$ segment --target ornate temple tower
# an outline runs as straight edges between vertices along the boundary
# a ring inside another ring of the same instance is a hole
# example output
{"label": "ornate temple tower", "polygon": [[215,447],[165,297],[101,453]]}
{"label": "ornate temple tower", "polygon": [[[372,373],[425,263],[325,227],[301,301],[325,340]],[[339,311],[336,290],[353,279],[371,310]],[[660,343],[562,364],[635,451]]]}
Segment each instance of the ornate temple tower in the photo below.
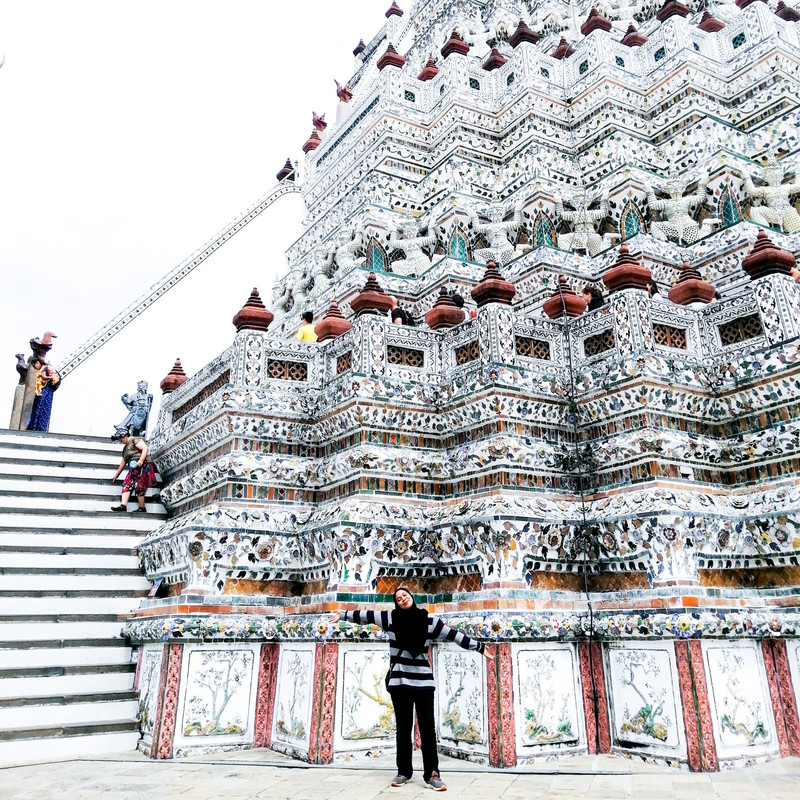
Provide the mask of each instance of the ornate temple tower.
{"label": "ornate temple tower", "polygon": [[[799,754],[800,614],[800,421],[800,291],[792,273],[800,246],[797,115],[800,92],[800,29],[790,6],[744,0],[735,4],[510,0],[420,0],[404,13],[393,4],[380,31],[355,47],[355,71],[339,88],[335,122],[316,117],[305,150],[303,233],[287,253],[288,273],[272,290],[271,316],[256,293],[237,316],[233,345],[164,399],[152,448],[167,485],[161,495],[172,516],[141,548],[142,564],[157,587],[125,629],[139,649],[144,748],[162,758],[209,746],[269,746],[320,764],[393,745],[390,699],[383,689],[387,652],[376,630],[327,623],[329,611],[385,603],[398,584],[410,586],[435,612],[496,648],[496,668],[471,655],[435,647],[440,742],[444,751],[503,767],[569,753],[636,752],[709,771],[756,757]],[[293,338],[305,310],[322,319],[317,344]],[[393,326],[386,314],[394,300],[420,323]],[[600,290],[602,306],[579,297],[587,286]],[[461,317],[449,293],[467,299]]]}

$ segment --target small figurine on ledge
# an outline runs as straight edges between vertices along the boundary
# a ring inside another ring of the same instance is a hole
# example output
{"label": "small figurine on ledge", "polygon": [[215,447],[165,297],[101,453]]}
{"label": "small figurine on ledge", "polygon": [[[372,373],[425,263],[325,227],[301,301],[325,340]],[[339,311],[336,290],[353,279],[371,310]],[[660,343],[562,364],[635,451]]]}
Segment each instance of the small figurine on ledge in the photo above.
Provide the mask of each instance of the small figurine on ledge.
{"label": "small figurine on ledge", "polygon": [[125,419],[115,427],[118,432],[126,430],[133,436],[139,437],[145,434],[147,427],[149,414],[153,400],[153,395],[148,393],[148,383],[140,380],[137,384],[137,390],[135,394],[123,394],[120,401],[126,406],[129,412]]}

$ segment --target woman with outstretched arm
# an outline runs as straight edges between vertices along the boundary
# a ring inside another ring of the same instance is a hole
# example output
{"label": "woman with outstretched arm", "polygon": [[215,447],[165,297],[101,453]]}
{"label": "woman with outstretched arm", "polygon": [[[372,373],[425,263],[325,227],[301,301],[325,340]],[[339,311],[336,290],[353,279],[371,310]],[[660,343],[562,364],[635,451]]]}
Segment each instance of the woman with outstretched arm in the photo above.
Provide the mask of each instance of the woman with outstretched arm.
{"label": "woman with outstretched arm", "polygon": [[416,707],[423,760],[423,779],[428,788],[443,792],[446,788],[439,774],[437,745],[434,718],[434,699],[435,681],[428,657],[428,646],[432,640],[451,641],[465,649],[476,651],[493,660],[485,651],[484,644],[450,627],[438,617],[417,606],[409,589],[401,587],[394,592],[394,609],[387,611],[348,611],[341,615],[337,611],[332,618],[333,623],[341,619],[356,624],[372,624],[380,627],[388,634],[390,650],[390,668],[387,677],[387,686],[392,698],[396,720],[397,775],[391,786],[401,786],[412,778],[412,738],[414,707]]}

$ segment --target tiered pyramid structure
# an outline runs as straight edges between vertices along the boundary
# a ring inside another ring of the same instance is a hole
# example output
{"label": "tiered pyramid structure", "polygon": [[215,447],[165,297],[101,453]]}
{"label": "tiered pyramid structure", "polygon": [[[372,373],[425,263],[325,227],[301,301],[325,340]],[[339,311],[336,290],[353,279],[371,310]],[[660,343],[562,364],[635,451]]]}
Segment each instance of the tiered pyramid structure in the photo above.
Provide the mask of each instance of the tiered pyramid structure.
{"label": "tiered pyramid structure", "polygon": [[[798,99],[800,95],[800,16],[789,4],[742,0],[736,3],[421,0],[405,10],[392,3],[381,31],[354,48],[355,72],[338,86],[336,114],[327,122],[315,113],[305,152],[303,233],[287,253],[288,274],[274,286],[270,314],[256,292],[236,317],[233,345],[164,400],[153,445],[171,518],[140,546],[143,567],[159,587],[125,627],[140,653],[144,749],[162,759],[208,747],[272,747],[321,764],[393,746],[391,700],[382,687],[388,653],[378,630],[328,622],[331,610],[380,605],[403,583],[452,624],[491,643],[495,664],[446,647],[434,648],[439,733],[442,750],[501,767],[588,751],[637,753],[703,770],[800,752],[800,560],[800,352]],[[315,312],[320,342],[298,341],[295,333],[306,310]],[[418,321],[415,326],[392,324],[387,312],[396,304]]]}

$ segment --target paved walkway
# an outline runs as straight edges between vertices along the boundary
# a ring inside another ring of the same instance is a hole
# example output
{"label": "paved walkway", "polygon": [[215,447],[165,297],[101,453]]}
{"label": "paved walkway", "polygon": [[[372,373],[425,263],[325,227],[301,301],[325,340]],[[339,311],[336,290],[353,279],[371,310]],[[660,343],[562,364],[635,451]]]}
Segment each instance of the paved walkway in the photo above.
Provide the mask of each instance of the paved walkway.
{"label": "paved walkway", "polygon": [[[310,767],[266,750],[223,753],[170,761],[150,761],[137,754],[57,762],[0,769],[0,799],[7,800],[173,800],[353,800],[433,798],[417,772],[411,784],[395,790],[387,786],[394,774],[390,759],[360,761],[338,767]],[[443,759],[441,766],[451,800],[680,800],[796,800],[800,795],[800,759],[787,759],[716,774],[693,774],[682,770],[621,758],[603,756],[575,758],[520,769],[514,772],[498,771],[451,759]]]}

